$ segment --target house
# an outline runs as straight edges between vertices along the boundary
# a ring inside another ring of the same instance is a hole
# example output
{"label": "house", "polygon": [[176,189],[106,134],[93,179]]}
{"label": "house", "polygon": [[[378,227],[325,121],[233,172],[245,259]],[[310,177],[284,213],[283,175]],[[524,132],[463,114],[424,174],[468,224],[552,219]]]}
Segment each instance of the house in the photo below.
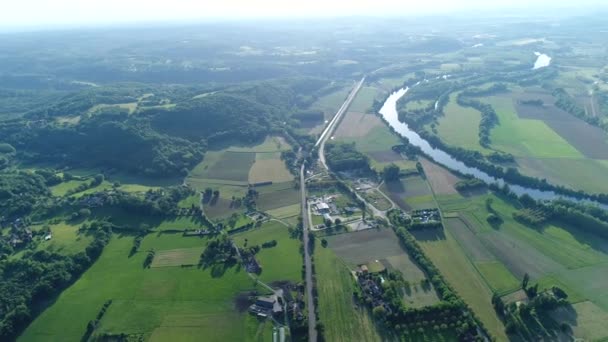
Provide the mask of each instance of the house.
{"label": "house", "polygon": [[365,274],[368,273],[368,267],[365,265],[361,265],[360,268],[361,273]]}
{"label": "house", "polygon": [[46,241],[47,241],[51,240],[52,236],[52,234],[49,234],[45,236],[44,239]]}
{"label": "house", "polygon": [[321,203],[317,203],[316,206],[317,211],[321,214],[324,214],[329,213],[330,209],[328,204],[323,202],[319,202]]}
{"label": "house", "polygon": [[283,308],[276,295],[265,297],[258,297],[255,303],[250,306],[249,310],[251,313],[261,317],[266,317],[269,315],[279,314],[283,312]]}

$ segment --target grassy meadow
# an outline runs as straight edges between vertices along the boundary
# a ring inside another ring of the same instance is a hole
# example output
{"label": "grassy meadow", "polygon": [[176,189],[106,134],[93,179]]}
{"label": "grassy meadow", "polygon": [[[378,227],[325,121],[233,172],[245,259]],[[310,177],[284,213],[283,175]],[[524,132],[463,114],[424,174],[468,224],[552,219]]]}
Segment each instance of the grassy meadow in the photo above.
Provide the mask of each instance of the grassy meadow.
{"label": "grassy meadow", "polygon": [[238,247],[243,247],[246,239],[248,246],[261,245],[272,240],[276,240],[278,244],[274,247],[266,248],[262,248],[256,257],[262,268],[262,272],[258,277],[263,281],[268,283],[287,280],[296,283],[302,281],[302,257],[299,252],[301,243],[299,239],[291,237],[288,227],[280,222],[274,221],[269,221],[258,228],[235,235],[233,238]]}
{"label": "grassy meadow", "polygon": [[108,300],[113,301],[92,336],[103,333],[118,334],[124,333],[136,338],[154,341],[170,339],[182,341],[194,341],[205,335],[209,340],[253,340],[252,331],[257,331],[261,323],[251,319],[246,312],[239,312],[235,307],[235,300],[239,294],[256,289],[253,281],[238,267],[217,270],[207,269],[172,267],[142,268],[147,249],[154,245],[159,252],[164,249],[189,248],[195,243],[202,249],[205,241],[197,238],[178,238],[174,235],[148,235],[142,244],[141,251],[129,258],[129,251],[133,242],[133,237],[113,237],[97,262],[78,280],[58,297],[54,304],[42,313],[28,328],[18,340],[23,341],[80,340],[84,335],[88,322],[94,319],[104,303]]}

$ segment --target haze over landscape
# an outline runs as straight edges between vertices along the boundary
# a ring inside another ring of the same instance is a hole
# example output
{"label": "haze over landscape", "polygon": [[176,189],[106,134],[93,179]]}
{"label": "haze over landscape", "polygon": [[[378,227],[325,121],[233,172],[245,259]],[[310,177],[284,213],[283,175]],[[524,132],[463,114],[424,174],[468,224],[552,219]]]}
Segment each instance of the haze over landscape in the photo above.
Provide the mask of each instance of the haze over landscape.
{"label": "haze over landscape", "polygon": [[524,0],[499,0],[495,1],[469,0],[452,1],[446,0],[412,1],[382,0],[356,0],[347,2],[314,0],[306,1],[261,0],[257,1],[236,0],[214,1],[197,1],[185,0],[165,1],[161,0],[147,1],[138,0],[124,1],[117,0],[91,1],[67,0],[57,1],[39,0],[6,1],[0,14],[0,28],[6,29],[57,28],[125,24],[133,25],[138,23],[155,22],[183,22],[215,20],[238,20],[260,18],[285,19],[291,17],[315,17],[319,18],[353,16],[402,16],[458,14],[472,17],[477,13],[485,13],[519,15],[550,15],[562,10],[589,12],[606,7],[606,2],[599,0],[582,0],[575,3],[541,0],[532,2]]}
{"label": "haze over landscape", "polygon": [[0,341],[162,342],[187,341],[604,341],[608,340],[608,88],[608,6],[602,1],[394,1],[127,1],[26,0],[6,2],[0,16]]}

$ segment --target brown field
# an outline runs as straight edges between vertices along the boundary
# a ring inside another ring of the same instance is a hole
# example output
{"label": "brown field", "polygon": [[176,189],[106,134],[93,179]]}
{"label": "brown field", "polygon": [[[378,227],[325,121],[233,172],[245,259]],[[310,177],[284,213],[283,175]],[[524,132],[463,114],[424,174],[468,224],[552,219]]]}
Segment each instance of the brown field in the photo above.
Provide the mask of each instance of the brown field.
{"label": "brown field", "polygon": [[403,160],[403,158],[400,154],[393,151],[394,150],[390,150],[388,151],[376,151],[368,152],[368,155],[377,162],[380,163],[386,163],[397,162]]}
{"label": "brown field", "polygon": [[244,209],[243,205],[241,208],[235,208],[230,206],[231,200],[220,197],[220,199],[213,203],[204,204],[204,212],[206,216],[213,220],[215,219],[224,218],[229,216],[235,213],[242,211]]}
{"label": "brown field", "polygon": [[424,170],[426,176],[435,194],[440,195],[445,195],[456,194],[458,193],[454,186],[460,179],[456,176],[451,173],[443,167],[436,164],[425,158],[420,158],[420,162]]}
{"label": "brown field", "polygon": [[327,237],[328,245],[338,256],[351,266],[355,266],[372,261],[384,259],[395,256],[402,256],[408,258],[405,252],[398,243],[398,238],[391,229],[369,229],[363,231],[336,235]]}
{"label": "brown field", "polygon": [[[403,178],[399,181],[389,182],[382,185],[381,190],[390,197],[392,201],[396,203],[402,210],[410,210],[418,208],[420,204],[423,208],[436,207],[433,199],[431,190],[425,180],[419,176],[416,175]],[[416,199],[427,199],[419,203],[414,203]]]}
{"label": "brown field", "polygon": [[488,250],[499,259],[516,278],[521,279],[527,272],[532,279],[537,279],[546,274],[565,269],[564,267],[524,241],[514,238],[507,234],[499,232],[483,233],[483,241]]}
{"label": "brown field", "polygon": [[374,115],[356,112],[347,112],[347,113],[340,123],[334,135],[337,138],[360,138],[365,136],[375,127],[381,126],[383,124],[381,120]]}
{"label": "brown field", "polygon": [[260,194],[256,202],[258,209],[263,211],[275,209],[299,203],[300,201],[300,194],[299,190],[291,188],[275,191],[265,193],[259,190]]}
{"label": "brown field", "polygon": [[444,220],[444,227],[449,230],[459,243],[469,258],[476,262],[483,261],[491,261],[496,259],[492,254],[483,244],[479,238],[460,218],[449,218]]}
{"label": "brown field", "polygon": [[427,277],[425,275],[416,264],[414,260],[410,256],[406,254],[407,255],[399,255],[391,256],[381,260],[385,266],[389,269],[393,269],[399,271],[403,275],[404,279],[413,282],[417,282],[425,279]]}
{"label": "brown field", "polygon": [[584,301],[584,302],[573,304],[571,308],[566,307],[555,310],[551,317],[560,322],[565,322],[570,325],[575,336],[585,341],[605,341],[606,336],[608,336],[608,325],[605,323],[608,322],[608,313],[589,301]]}
{"label": "brown field", "polygon": [[[528,93],[514,97],[514,106],[520,118],[541,120],[583,154],[589,158],[598,159],[608,159],[608,136],[602,129],[592,126],[584,121],[554,106],[555,99],[549,95],[542,93]],[[522,99],[541,99],[545,102],[545,106],[522,105],[517,102]]]}
{"label": "brown field", "polygon": [[205,178],[247,182],[249,175],[249,171],[255,160],[255,153],[247,152],[224,152],[219,160],[209,167],[206,171]]}
{"label": "brown field", "polygon": [[255,162],[249,171],[249,175],[248,179],[251,184],[270,181],[275,182],[284,182],[292,180],[294,176],[287,169],[284,162],[279,159],[260,159],[256,157],[256,161]]}
{"label": "brown field", "polygon": [[398,239],[392,230],[388,229],[374,230],[371,229],[358,232],[337,235],[326,237],[329,246],[351,269],[358,265],[378,261],[387,269],[399,271],[410,284],[410,289],[404,289],[403,297],[406,304],[411,307],[421,307],[431,305],[439,302],[437,295],[433,288],[422,288],[421,281],[427,278],[425,275],[407,253],[399,244]]}
{"label": "brown field", "polygon": [[[541,179],[545,178],[550,183],[583,190],[590,193],[604,193],[608,192],[608,183],[599,181],[608,173],[607,165],[600,161],[587,158],[580,159],[558,158],[539,158],[517,157],[516,161],[519,166],[521,172],[527,175]],[[582,173],[587,177],[579,177]]]}
{"label": "brown field", "polygon": [[171,250],[157,251],[153,260],[151,267],[166,267],[188,265],[196,265],[199,261],[202,251],[202,247],[196,247],[192,248],[174,249]]}

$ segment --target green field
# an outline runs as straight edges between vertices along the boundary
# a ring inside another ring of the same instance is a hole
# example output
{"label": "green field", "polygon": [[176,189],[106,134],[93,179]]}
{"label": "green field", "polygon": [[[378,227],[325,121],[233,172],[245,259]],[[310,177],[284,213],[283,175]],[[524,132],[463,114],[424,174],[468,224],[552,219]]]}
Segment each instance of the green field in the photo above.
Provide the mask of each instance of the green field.
{"label": "green field", "polygon": [[457,93],[450,94],[449,102],[445,107],[443,111],[444,115],[440,117],[438,121],[437,132],[439,137],[448,144],[471,150],[483,152],[488,152],[488,150],[482,147],[479,143],[479,123],[481,119],[481,113],[473,108],[460,106],[456,101]]}
{"label": "green field", "polygon": [[[45,250],[67,255],[71,255],[85,250],[92,240],[92,237],[78,232],[80,225],[74,225],[67,223],[61,223],[57,224],[53,224],[49,225],[52,237],[50,241],[45,241],[41,238],[37,247],[35,248],[38,250]],[[42,229],[42,226],[32,226],[32,231]]]}
{"label": "green field", "polygon": [[261,227],[242,233],[237,234],[233,238],[238,247],[243,247],[247,238],[247,246],[259,245],[272,240],[276,240],[278,244],[274,247],[268,248],[262,248],[258,254],[256,254],[256,259],[262,268],[262,273],[258,276],[261,280],[269,283],[275,281],[289,280],[295,283],[302,281],[301,269],[302,267],[302,257],[300,253],[300,241],[296,238],[291,237],[288,227],[279,222],[273,221],[265,223]]}
{"label": "green field", "polygon": [[203,248],[199,247],[194,247],[190,248],[183,248],[167,250],[164,250],[156,252],[153,262],[151,263],[151,267],[164,267],[187,266],[193,266],[198,264]]}
{"label": "green field", "polygon": [[383,126],[378,126],[371,129],[368,134],[361,138],[343,138],[339,140],[349,143],[354,141],[357,149],[361,152],[366,153],[380,151],[386,151],[390,150],[392,146],[400,143],[399,139],[389,131],[387,127]]}
{"label": "green field", "polygon": [[582,154],[548,126],[542,120],[523,119],[519,118],[510,97],[502,96],[493,96],[482,98],[481,101],[492,105],[498,116],[500,124],[491,131],[491,135],[492,147],[502,151],[510,153],[516,156],[527,156],[543,158],[583,158]]}
{"label": "green field", "polygon": [[[608,183],[600,181],[608,172],[608,162],[604,160],[597,160],[586,158],[582,159],[560,158],[526,158],[522,157],[517,159],[520,171],[524,174],[541,179],[545,178],[549,182],[553,184],[565,186],[576,189],[580,189],[589,193],[608,193]],[[581,177],[582,173],[586,177]]]}
{"label": "green field", "polygon": [[301,210],[301,205],[299,204],[294,204],[286,206],[270,210],[267,210],[267,213],[272,216],[281,219],[292,217],[299,215]]}
{"label": "green field", "polygon": [[349,107],[349,111],[362,112],[364,113],[370,110],[374,100],[379,94],[379,89],[374,87],[362,86],[357,95]]}
{"label": "green field", "polygon": [[[110,298],[113,302],[93,334],[108,333],[117,334],[124,333],[147,340],[163,340],[167,338],[182,341],[195,340],[201,336],[214,340],[253,340],[252,331],[257,331],[258,322],[250,320],[247,313],[237,311],[234,306],[235,298],[241,293],[254,289],[254,284],[243,271],[236,268],[226,270],[221,276],[208,270],[195,268],[168,267],[144,269],[142,265],[146,252],[140,252],[128,258],[133,239],[129,237],[114,237],[101,255],[100,259],[71,286],[58,297],[56,301],[35,320],[20,337],[19,341],[79,340],[83,337],[88,322],[94,319],[102,306]],[[154,237],[161,246],[165,239],[171,240],[176,238],[163,236]],[[194,240],[182,238],[185,247]],[[176,240],[167,247],[175,248]],[[199,246],[203,248],[203,241],[198,240]]]}
{"label": "green field", "polygon": [[82,184],[90,183],[90,181],[88,180],[71,180],[69,181],[60,183],[51,187],[50,186],[51,193],[55,196],[65,196],[68,191],[72,191]]}
{"label": "green field", "polygon": [[[474,263],[489,286],[498,292],[505,293],[517,288],[525,272],[543,289],[556,285],[568,293],[570,302],[578,303],[588,300],[604,314],[608,314],[608,298],[605,294],[605,289],[608,284],[604,275],[608,270],[608,239],[585,232],[577,228],[558,222],[550,222],[537,229],[525,226],[513,219],[512,215],[517,209],[510,203],[494,195],[460,198],[458,196],[440,197],[439,202],[444,212],[458,212],[466,221],[471,233],[466,234],[458,233],[458,241],[461,246],[473,260],[481,258],[490,261]],[[488,213],[485,207],[485,198],[489,197],[493,199],[492,207],[504,221],[498,228],[490,226],[485,219]],[[586,336],[593,333],[586,328],[576,330],[578,336]]]}
{"label": "green field", "polygon": [[489,285],[495,292],[500,293],[510,292],[516,290],[521,287],[521,282],[517,280],[501,262],[484,262],[482,263],[476,263],[475,265],[483,277]]}
{"label": "green field", "polygon": [[403,178],[397,181],[386,183],[381,186],[381,190],[386,194],[399,206],[404,210],[419,209],[423,209],[436,207],[436,204],[429,186],[426,181],[421,176],[416,175]]}
{"label": "green field", "polygon": [[369,312],[363,307],[356,307],[351,296],[355,286],[354,278],[347,267],[343,263],[329,248],[322,248],[318,242],[314,253],[319,299],[319,320],[325,325],[325,337],[327,341],[345,342],[356,341],[379,341],[383,340],[374,323]]}
{"label": "green field", "polygon": [[448,231],[438,236],[426,232],[414,233],[414,234],[425,253],[440,271],[447,281],[457,292],[479,317],[491,334],[499,340],[507,340],[503,324],[497,316],[491,302],[492,292],[484,280],[467,258],[458,244]]}

